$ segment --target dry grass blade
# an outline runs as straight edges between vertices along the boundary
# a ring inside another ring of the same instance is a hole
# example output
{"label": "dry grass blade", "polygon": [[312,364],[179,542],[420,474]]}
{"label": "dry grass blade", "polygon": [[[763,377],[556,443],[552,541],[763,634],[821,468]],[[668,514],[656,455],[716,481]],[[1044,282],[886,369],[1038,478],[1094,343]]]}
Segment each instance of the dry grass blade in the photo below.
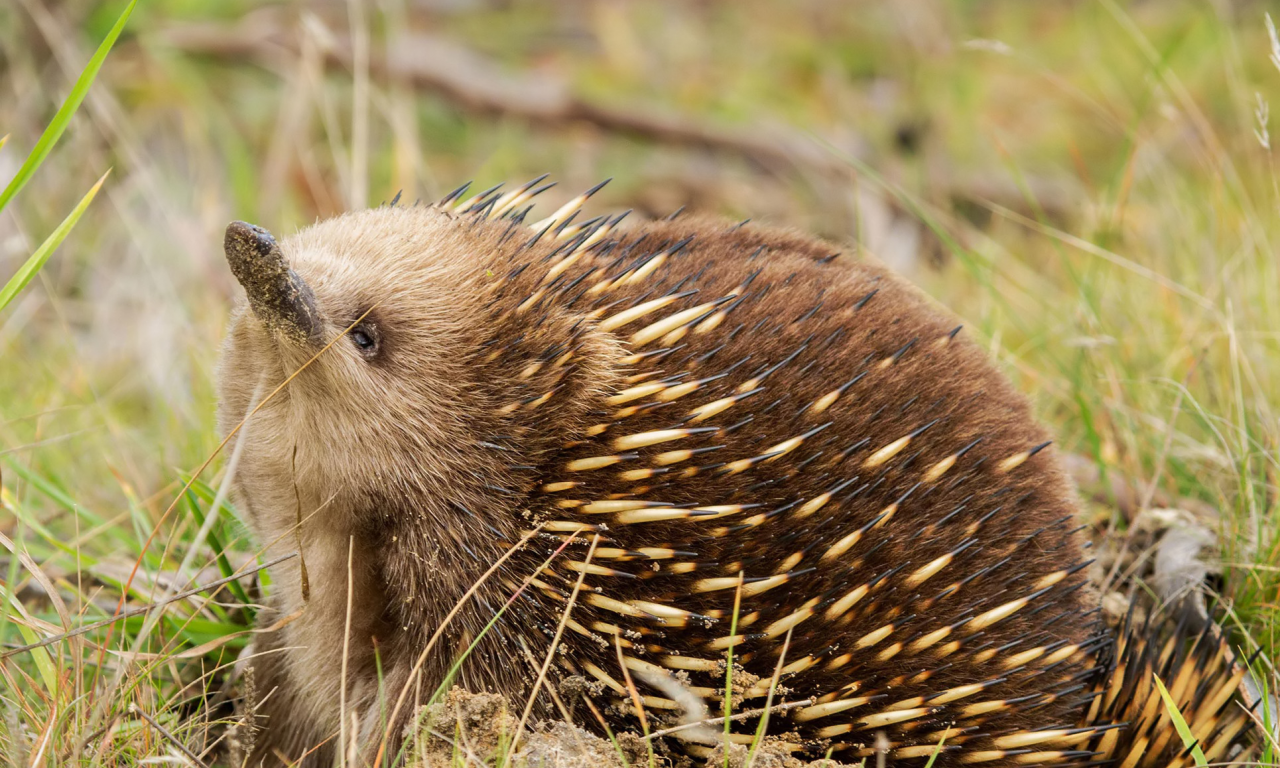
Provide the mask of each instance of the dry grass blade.
{"label": "dry grass blade", "polygon": [[359,730],[359,720],[358,713],[353,710],[350,714],[350,729],[351,737],[349,741],[344,756],[344,765],[358,765],[358,758],[359,742],[358,738]]}
{"label": "dry grass blade", "polygon": [[35,649],[40,648],[108,626],[132,617],[142,615],[164,606],[221,586],[238,579],[254,574],[297,556],[297,553],[290,553],[274,559],[264,564],[231,576],[201,585],[193,589],[173,595],[163,600],[141,607],[118,613],[109,618],[33,643],[9,650],[0,655],[0,660]]}
{"label": "dry grass blade", "polygon": [[39,566],[26,551],[18,551],[15,543],[1,531],[0,533],[0,544],[18,557],[20,563],[24,566],[45,592],[60,620],[65,631],[71,628],[71,620],[65,604],[52,582]]}
{"label": "dry grass blade", "polygon": [[353,88],[350,188],[348,200],[350,209],[359,210],[367,207],[368,190],[370,85],[369,80],[370,58],[370,32],[362,0],[348,0],[348,15],[352,41]]}
{"label": "dry grass blade", "polygon": [[646,740],[665,736],[693,728],[707,726],[724,724],[726,722],[735,722],[763,715],[767,712],[782,712],[804,707],[814,704],[816,700],[811,698],[770,707],[748,710],[726,717],[722,716],[703,720],[692,723],[687,723],[654,732],[643,737]]}
{"label": "dry grass blade", "polygon": [[[512,593],[508,599],[472,639],[469,645],[458,655],[429,701],[436,701],[445,694],[466,661],[488,634],[526,590],[537,578],[538,574],[545,572],[555,560],[576,540],[577,536],[588,529],[584,526],[568,534],[555,550],[523,580],[519,587]],[[383,752],[381,746],[374,764],[381,764]],[[401,764],[403,750],[392,762],[397,765]],[[389,721],[388,729],[395,725],[395,721]],[[384,744],[389,735],[389,730],[384,735]],[[537,533],[536,528],[530,535]]]}
{"label": "dry grass blade", "polygon": [[[736,642],[730,642],[726,650],[725,663],[725,690],[722,710],[725,716],[723,722],[724,726],[723,737],[725,747],[724,752],[724,768],[729,768],[729,760],[730,756],[728,746],[730,742],[731,724],[731,718],[733,703],[733,661]],[[744,584],[745,572],[739,569],[738,574],[729,634],[730,638],[737,638],[738,623],[740,615],[742,592]]]}
{"label": "dry grass blade", "polygon": [[33,768],[44,765],[45,756],[45,752],[52,740],[58,715],[57,707],[51,709],[50,716],[44,728],[41,732],[37,748],[33,751],[30,764]]}
{"label": "dry grass blade", "polygon": [[[573,723],[572,715],[553,685],[543,678],[540,683],[540,688],[549,695],[565,723]],[[522,653],[532,669],[539,669],[539,663],[532,653],[524,639],[520,637],[519,641]],[[571,731],[576,747],[581,754],[586,752],[576,730]],[[536,695],[536,688],[531,695]]]}
{"label": "dry grass blade", "polygon": [[599,534],[595,534],[585,559],[551,642],[550,646],[531,691],[514,734],[503,765],[507,766],[517,749],[538,693],[554,658],[564,631],[581,589],[600,538]]}
{"label": "dry grass blade", "polygon": [[631,702],[640,721],[643,732],[647,735],[649,732],[647,716],[642,699],[626,664],[620,643],[621,636],[614,634],[614,643],[616,655]]}
{"label": "dry grass blade", "polygon": [[991,212],[1047,237],[1057,240],[1082,252],[1099,258],[1143,278],[1184,298],[1221,319],[1221,313],[1213,303],[1200,294],[1154,270],[1084,239],[1034,220],[1007,208],[993,203],[984,204]]}
{"label": "dry grass blade", "polygon": [[187,759],[200,768],[208,768],[207,764],[202,761],[197,754],[191,750],[173,734],[135,704],[131,703],[128,708],[129,712],[138,716],[144,720],[168,742],[181,751]]}
{"label": "dry grass blade", "polygon": [[[296,442],[293,447],[291,458],[291,473],[295,502],[295,516],[294,535],[299,554],[299,580],[301,597],[304,603],[310,602],[310,582],[303,553],[301,530],[303,524],[301,495],[298,487],[297,476],[297,447]],[[255,391],[254,401],[259,393]],[[215,510],[218,505],[214,505]]]}
{"label": "dry grass blade", "polygon": [[[642,732],[646,738],[650,732],[647,715],[638,689],[626,664],[620,643],[621,639],[620,635],[614,634],[614,641],[615,651],[627,690],[640,721]],[[653,768],[656,764],[656,759],[651,740],[645,738],[645,744],[648,751],[649,763],[649,768]]]}
{"label": "dry grass blade", "polygon": [[358,724],[353,726],[352,741],[349,746],[347,738],[347,689],[351,620],[354,594],[353,573],[354,536],[350,536],[349,541],[347,567],[347,591],[342,649],[339,697],[339,754],[343,758],[342,765],[347,765],[347,753],[354,749],[354,741],[358,732]]}
{"label": "dry grass blade", "polygon": [[472,585],[457,602],[437,628],[415,662],[388,718],[386,727],[373,765],[381,765],[396,720],[424,664],[445,630],[479,588],[513,555],[520,550],[542,530],[543,524],[539,523],[506,552],[483,574]]}

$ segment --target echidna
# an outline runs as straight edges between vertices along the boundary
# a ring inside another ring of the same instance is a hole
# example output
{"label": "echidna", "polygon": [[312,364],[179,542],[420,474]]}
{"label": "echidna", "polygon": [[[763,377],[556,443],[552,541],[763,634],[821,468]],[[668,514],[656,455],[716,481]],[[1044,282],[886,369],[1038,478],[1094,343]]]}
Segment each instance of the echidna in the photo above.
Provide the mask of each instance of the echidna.
{"label": "echidna", "polygon": [[[743,691],[738,710],[763,706],[778,671],[776,704],[802,702],[773,714],[768,727],[796,751],[854,761],[886,747],[898,765],[922,764],[943,744],[934,765],[1083,765],[1127,744],[1107,714],[1125,711],[1128,691],[1149,692],[1149,680],[1108,687],[1109,642],[1089,586],[1073,491],[1025,401],[953,322],[904,281],[810,236],[692,216],[622,227],[623,214],[575,222],[589,190],[535,225],[525,223],[541,179],[503,194],[496,188],[462,201],[463,189],[432,206],[385,206],[324,221],[280,243],[261,228],[236,221],[226,229],[226,255],[249,300],[233,319],[220,373],[220,426],[229,433],[277,387],[236,438],[238,499],[268,550],[303,552],[306,571],[287,563],[271,570],[275,631],[255,649],[261,734],[255,758],[328,758],[339,731],[369,758],[394,756],[411,712],[444,682],[452,662],[479,637],[456,677],[465,686],[533,697],[530,651],[540,658],[562,630],[552,673],[590,677],[624,703],[633,680],[650,719],[680,707],[647,680],[673,674],[708,701],[723,698],[725,652],[761,681]],[[1179,754],[1182,744],[1164,733],[1144,757]],[[756,722],[735,721],[730,739],[750,742]]]}

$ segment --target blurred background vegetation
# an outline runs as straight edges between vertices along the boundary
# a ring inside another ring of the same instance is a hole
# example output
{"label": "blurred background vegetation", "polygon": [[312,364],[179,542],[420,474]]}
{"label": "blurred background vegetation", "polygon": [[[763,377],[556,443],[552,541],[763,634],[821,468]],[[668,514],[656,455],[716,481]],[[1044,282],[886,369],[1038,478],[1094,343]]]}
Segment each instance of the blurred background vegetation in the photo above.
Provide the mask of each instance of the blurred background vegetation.
{"label": "blurred background vegetation", "polygon": [[[198,538],[217,489],[218,462],[165,519],[183,483],[217,446],[212,383],[223,326],[236,290],[220,251],[224,224],[241,217],[283,234],[334,213],[402,196],[430,201],[470,178],[482,187],[550,172],[561,185],[547,194],[547,209],[607,176],[615,180],[592,201],[596,210],[635,208],[635,217],[662,216],[681,206],[811,230],[902,271],[966,321],[1052,426],[1088,501],[1094,528],[1129,534],[1146,508],[1178,508],[1218,537],[1222,618],[1246,650],[1276,651],[1279,577],[1276,486],[1280,391],[1280,226],[1270,104],[1280,102],[1280,50],[1261,2],[1074,0],[695,0],[317,0],[286,2],[151,0],[140,5],[67,133],[31,183],[0,217],[0,282],[8,278],[109,167],[113,174],[68,240],[18,300],[0,313],[0,532],[29,551],[76,621],[96,621],[114,612],[135,561],[143,565],[124,600],[140,605],[252,561],[255,547],[228,509]],[[26,751],[54,724],[103,745],[128,701],[179,720],[199,710],[216,720],[219,671],[243,645],[251,610],[180,601],[150,631],[139,617],[83,646],[61,642],[43,654],[0,662],[0,753]],[[126,4],[115,0],[6,0],[0,7],[0,180],[11,177]],[[41,581],[9,560],[5,623],[64,629]],[[122,755],[147,750],[147,734],[110,743]]]}

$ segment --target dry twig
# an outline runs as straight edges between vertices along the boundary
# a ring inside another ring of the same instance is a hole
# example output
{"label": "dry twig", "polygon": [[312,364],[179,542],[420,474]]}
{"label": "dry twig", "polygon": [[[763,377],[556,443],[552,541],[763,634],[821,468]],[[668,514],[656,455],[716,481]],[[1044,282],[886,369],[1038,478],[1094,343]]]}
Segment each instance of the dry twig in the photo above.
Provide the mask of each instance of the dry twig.
{"label": "dry twig", "polygon": [[[849,166],[803,132],[776,126],[746,130],[716,125],[684,115],[602,104],[575,94],[561,78],[548,74],[506,71],[486,57],[448,38],[417,33],[399,36],[390,43],[385,55],[369,61],[371,74],[439,94],[468,111],[514,117],[541,124],[587,123],[611,132],[642,137],[664,143],[722,151],[738,155],[776,173],[798,168],[849,175]],[[188,53],[238,61],[253,60],[281,70],[301,53],[301,43],[276,12],[252,14],[233,27],[210,24],[175,26],[164,32],[164,41]],[[334,34],[328,40],[323,55],[325,66],[347,72],[357,68],[357,57],[349,36]],[[858,156],[867,155],[866,143],[858,138],[842,149]]]}
{"label": "dry twig", "polygon": [[[369,76],[432,92],[468,112],[518,119],[543,126],[586,124],[611,133],[632,136],[669,145],[696,148],[737,156],[773,174],[789,174],[800,170],[843,182],[855,173],[845,156],[871,161],[871,143],[857,133],[846,132],[834,151],[809,133],[778,123],[759,122],[744,128],[715,123],[700,117],[645,106],[608,104],[576,94],[565,79],[545,72],[512,71],[467,46],[446,37],[415,32],[397,35],[389,41],[382,55],[369,58]],[[324,67],[350,75],[358,73],[364,64],[349,36],[312,23],[312,34],[299,34],[299,27],[276,9],[264,9],[231,26],[208,23],[171,26],[161,36],[166,43],[189,54],[213,57],[231,62],[254,61],[286,76],[297,69],[294,63],[303,53],[305,39],[315,48],[318,30],[320,50],[314,52]],[[945,168],[933,168],[928,186],[941,198],[996,201],[1011,209],[1026,210],[1028,194],[1041,211],[1059,219],[1073,209],[1073,194],[1064,180],[1025,175],[1019,183],[991,173],[966,174]]]}
{"label": "dry twig", "polygon": [[278,557],[260,566],[206,584],[200,585],[193,589],[173,595],[163,600],[141,607],[121,612],[107,619],[47,638],[37,642],[11,649],[0,655],[0,661],[15,655],[53,644],[69,638],[81,635],[131,617],[145,614],[153,610],[215,588],[263,570],[297,556],[296,552]]}
{"label": "dry twig", "polygon": [[182,752],[192,763],[200,768],[209,768],[202,760],[179,739],[134,703],[130,703],[128,709],[130,713],[138,716],[144,720],[166,740]]}
{"label": "dry twig", "polygon": [[[811,705],[816,700],[809,698],[803,700],[781,704],[765,708],[745,711],[732,715],[727,719],[731,722],[764,715],[766,712],[775,713]],[[722,716],[691,723],[686,723],[649,734],[642,738],[646,740],[669,735],[676,732],[700,726],[708,726],[722,724],[727,720]]]}

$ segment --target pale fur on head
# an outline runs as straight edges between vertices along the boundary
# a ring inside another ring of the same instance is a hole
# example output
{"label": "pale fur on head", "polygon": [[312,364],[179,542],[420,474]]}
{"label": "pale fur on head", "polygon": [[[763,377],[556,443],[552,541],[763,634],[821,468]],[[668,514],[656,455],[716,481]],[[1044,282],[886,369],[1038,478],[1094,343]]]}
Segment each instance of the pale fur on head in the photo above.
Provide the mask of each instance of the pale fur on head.
{"label": "pale fur on head", "polygon": [[[347,697],[372,732],[380,721],[372,707],[377,691],[371,635],[378,638],[385,690],[397,696],[414,656],[429,634],[486,567],[502,554],[500,539],[518,539],[519,507],[492,490],[512,484],[511,457],[539,452],[537,437],[516,442],[506,457],[475,447],[486,435],[484,417],[501,397],[503,374],[477,364],[467,353],[480,353],[496,331],[485,307],[486,265],[474,250],[493,243],[493,233],[473,233],[469,222],[439,209],[412,206],[352,213],[320,223],[279,243],[290,265],[312,289],[323,323],[322,346],[356,324],[378,336],[378,354],[370,360],[348,338],[339,338],[254,416],[235,484],[242,512],[272,556],[300,549],[310,578],[310,600],[304,601],[301,571],[295,562],[272,569],[274,613],[302,615],[282,630],[260,663],[279,686],[276,717],[287,717],[294,746],[318,743],[338,729],[339,670],[347,610],[348,548],[352,547],[351,655]],[[233,315],[219,372],[219,427],[225,435],[250,411],[254,386],[265,376],[269,392],[321,349],[272,331],[242,302]],[[585,392],[603,391],[612,384],[603,366],[590,371],[589,359],[581,381]],[[410,605],[416,626],[391,626],[392,612],[392,602]],[[480,629],[463,616],[454,637],[462,642]],[[426,680],[439,680],[444,669],[427,669]]]}

